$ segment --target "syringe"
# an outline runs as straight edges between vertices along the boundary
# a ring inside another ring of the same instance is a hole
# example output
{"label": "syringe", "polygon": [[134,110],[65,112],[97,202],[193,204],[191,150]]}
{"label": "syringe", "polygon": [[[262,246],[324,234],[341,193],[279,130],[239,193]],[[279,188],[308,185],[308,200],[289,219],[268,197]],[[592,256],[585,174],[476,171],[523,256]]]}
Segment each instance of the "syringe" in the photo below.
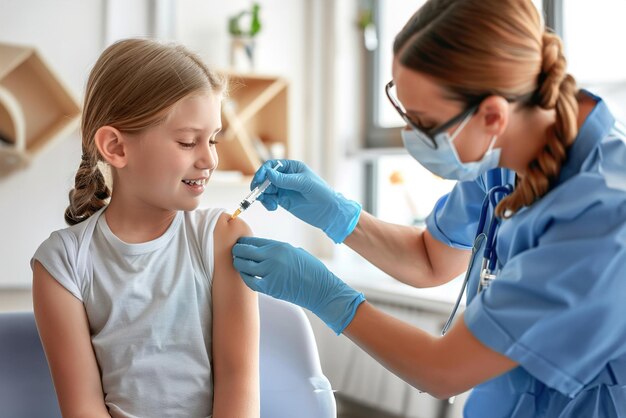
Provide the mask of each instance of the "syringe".
{"label": "syringe", "polygon": [[[251,191],[249,195],[244,198],[240,204],[239,208],[232,214],[230,220],[234,219],[240,214],[244,211],[248,209],[267,188],[271,183],[268,177],[262,184],[256,187]],[[271,170],[276,170],[283,165],[279,160],[277,163]]]}

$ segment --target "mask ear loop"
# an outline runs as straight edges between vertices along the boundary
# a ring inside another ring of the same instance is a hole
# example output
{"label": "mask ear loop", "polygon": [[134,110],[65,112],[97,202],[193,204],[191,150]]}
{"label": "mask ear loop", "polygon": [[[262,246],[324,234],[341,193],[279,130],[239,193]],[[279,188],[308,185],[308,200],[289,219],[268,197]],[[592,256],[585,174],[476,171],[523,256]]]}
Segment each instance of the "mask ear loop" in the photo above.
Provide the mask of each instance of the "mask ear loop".
{"label": "mask ear loop", "polygon": [[453,143],[455,139],[469,121],[473,116],[475,114],[472,112],[473,113],[468,114],[466,118],[464,119],[456,130],[450,137],[450,143]]}

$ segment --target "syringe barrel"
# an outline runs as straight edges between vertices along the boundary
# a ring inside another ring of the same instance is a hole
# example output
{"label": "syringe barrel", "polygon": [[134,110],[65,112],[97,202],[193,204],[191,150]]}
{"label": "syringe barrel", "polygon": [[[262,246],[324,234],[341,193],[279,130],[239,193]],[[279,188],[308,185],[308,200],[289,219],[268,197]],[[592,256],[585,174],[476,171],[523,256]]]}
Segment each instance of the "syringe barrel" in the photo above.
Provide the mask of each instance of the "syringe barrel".
{"label": "syringe barrel", "polygon": [[[257,197],[261,194],[268,188],[271,183],[270,179],[266,178],[261,185],[257,187],[258,191]],[[276,165],[271,169],[275,171],[280,167],[284,165],[279,161],[277,161]]]}
{"label": "syringe barrel", "polygon": [[259,197],[267,188],[271,183],[267,178],[263,183],[252,190],[246,198],[244,198],[244,201],[249,201],[247,202],[251,203]]}
{"label": "syringe barrel", "polygon": [[271,183],[269,179],[266,179],[261,185],[257,187],[258,191],[258,195],[259,195],[265,191]]}
{"label": "syringe barrel", "polygon": [[[247,209],[250,205],[256,201],[259,196],[268,188],[271,182],[267,177],[260,185],[255,188],[245,197],[240,206],[243,210]],[[283,164],[278,160],[276,166],[271,169],[275,170]]]}

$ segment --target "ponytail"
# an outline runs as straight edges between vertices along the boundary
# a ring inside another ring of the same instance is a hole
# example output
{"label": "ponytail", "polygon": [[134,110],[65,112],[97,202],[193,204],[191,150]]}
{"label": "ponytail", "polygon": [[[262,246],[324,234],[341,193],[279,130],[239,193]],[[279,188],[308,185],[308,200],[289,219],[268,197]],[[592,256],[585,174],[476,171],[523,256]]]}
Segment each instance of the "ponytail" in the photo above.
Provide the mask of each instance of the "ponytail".
{"label": "ponytail", "polygon": [[111,191],[107,186],[103,174],[97,164],[98,158],[97,150],[94,149],[91,153],[83,154],[80,165],[76,174],[74,187],[69,193],[69,205],[65,212],[65,221],[70,225],[74,225],[81,222],[89,217],[106,205],[111,195]]}
{"label": "ponytail", "polygon": [[578,104],[576,99],[577,89],[576,83],[573,77],[566,73],[566,61],[562,51],[562,43],[556,35],[545,32],[543,37],[542,68],[534,101],[538,106],[544,109],[555,109],[556,119],[554,126],[547,134],[547,141],[543,149],[536,159],[530,162],[524,176],[520,178],[514,192],[502,200],[496,208],[496,216],[507,218],[524,206],[529,206],[548,192],[558,178],[562,165],[567,157],[567,151],[575,139],[578,130],[577,126]]}

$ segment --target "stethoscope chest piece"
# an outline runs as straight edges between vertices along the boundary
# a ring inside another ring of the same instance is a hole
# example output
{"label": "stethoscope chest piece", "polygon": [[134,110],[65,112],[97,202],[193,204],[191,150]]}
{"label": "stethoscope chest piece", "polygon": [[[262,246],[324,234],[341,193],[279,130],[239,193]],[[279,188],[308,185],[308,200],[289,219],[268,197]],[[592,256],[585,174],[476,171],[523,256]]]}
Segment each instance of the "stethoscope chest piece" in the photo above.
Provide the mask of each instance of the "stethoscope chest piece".
{"label": "stethoscope chest piece", "polygon": [[488,267],[489,260],[484,258],[481,268],[479,279],[478,291],[479,293],[486,289],[490,285],[492,281],[496,279],[496,274],[491,271]]}

